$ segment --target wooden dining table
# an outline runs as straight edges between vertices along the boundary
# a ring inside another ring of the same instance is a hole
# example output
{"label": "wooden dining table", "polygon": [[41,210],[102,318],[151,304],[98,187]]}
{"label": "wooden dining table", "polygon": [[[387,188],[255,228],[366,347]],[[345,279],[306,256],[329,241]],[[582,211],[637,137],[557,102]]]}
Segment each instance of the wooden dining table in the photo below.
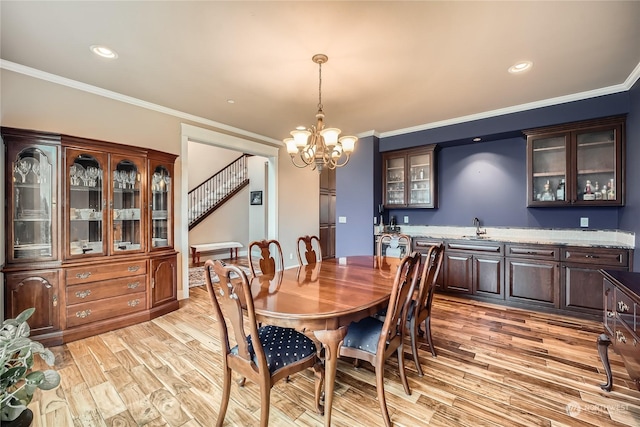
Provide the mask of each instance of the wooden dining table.
{"label": "wooden dining table", "polygon": [[325,375],[325,405],[324,409],[325,427],[331,424],[331,414],[339,348],[350,323],[374,314],[387,307],[396,272],[401,260],[397,258],[370,256],[351,256],[324,260],[313,265],[307,265],[281,271],[270,277],[259,275],[250,281],[256,316],[262,323],[294,328],[304,332],[312,331],[324,349]]}

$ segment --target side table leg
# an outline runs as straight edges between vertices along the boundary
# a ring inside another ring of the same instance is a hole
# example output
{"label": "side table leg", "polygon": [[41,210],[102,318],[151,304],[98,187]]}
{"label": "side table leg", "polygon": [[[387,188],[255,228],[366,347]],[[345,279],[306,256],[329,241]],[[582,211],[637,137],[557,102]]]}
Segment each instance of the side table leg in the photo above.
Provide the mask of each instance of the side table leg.
{"label": "side table leg", "polygon": [[607,384],[600,384],[600,387],[607,392],[611,391],[613,383],[612,380],[612,373],[608,356],[608,348],[611,343],[610,338],[606,334],[602,334],[597,338],[598,353],[600,358],[602,362],[606,373],[607,379]]}

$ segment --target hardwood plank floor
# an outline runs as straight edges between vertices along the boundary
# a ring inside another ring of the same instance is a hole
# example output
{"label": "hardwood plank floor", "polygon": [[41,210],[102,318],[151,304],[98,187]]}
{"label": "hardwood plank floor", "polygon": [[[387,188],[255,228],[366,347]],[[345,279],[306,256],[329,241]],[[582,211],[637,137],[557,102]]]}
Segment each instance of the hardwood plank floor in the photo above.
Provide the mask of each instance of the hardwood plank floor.
{"label": "hardwood plank floor", "polygon": [[[393,357],[386,363],[385,388],[392,422],[399,426],[640,426],[640,392],[634,389],[619,356],[609,351],[615,384],[612,392],[606,393],[597,386],[606,379],[596,350],[596,338],[603,330],[602,323],[509,308],[449,296],[435,295],[432,326],[438,357],[433,359],[424,341],[419,352],[425,376],[418,378],[407,342],[405,359],[412,396],[404,395],[397,371],[397,360]],[[30,406],[34,413],[33,427],[134,426],[208,427],[215,424],[220,401],[222,369],[217,331],[205,287],[192,288],[191,299],[182,302],[179,310],[152,321],[52,348],[62,379],[61,386],[51,392],[38,390]],[[357,370],[346,360],[339,362],[332,419],[335,426],[377,426],[383,424],[377,401],[373,369],[365,363]],[[313,411],[313,376],[310,370],[275,385],[271,397],[270,426],[321,426],[324,420]],[[260,405],[258,388],[249,382],[243,389],[233,382],[225,426],[254,426],[259,424]]]}

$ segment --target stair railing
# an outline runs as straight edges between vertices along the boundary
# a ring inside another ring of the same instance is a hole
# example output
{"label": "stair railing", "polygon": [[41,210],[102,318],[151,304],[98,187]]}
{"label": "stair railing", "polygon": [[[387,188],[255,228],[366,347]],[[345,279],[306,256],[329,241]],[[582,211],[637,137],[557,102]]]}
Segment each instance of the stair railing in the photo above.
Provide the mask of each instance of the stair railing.
{"label": "stair railing", "polygon": [[243,154],[193,189],[188,192],[188,209],[189,231],[249,183],[247,167],[247,154]]}

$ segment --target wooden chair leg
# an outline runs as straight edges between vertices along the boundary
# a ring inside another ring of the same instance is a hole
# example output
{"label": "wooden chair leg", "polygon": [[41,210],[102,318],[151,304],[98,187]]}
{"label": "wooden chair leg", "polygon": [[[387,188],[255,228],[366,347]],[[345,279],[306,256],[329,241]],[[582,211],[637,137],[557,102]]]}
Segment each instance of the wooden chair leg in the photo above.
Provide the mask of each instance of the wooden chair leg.
{"label": "wooden chair leg", "polygon": [[223,424],[227,409],[230,397],[230,390],[231,386],[232,374],[231,369],[227,368],[224,375],[223,381],[221,402],[216,425],[217,427],[221,427]]}
{"label": "wooden chair leg", "polygon": [[321,404],[321,400],[323,397],[324,375],[324,368],[320,362],[318,362],[313,366],[315,381],[315,400],[316,410],[319,415],[324,415],[324,408]]}
{"label": "wooden chair leg", "polygon": [[411,341],[411,345],[413,357],[417,372],[420,377],[424,376],[423,375],[418,356],[418,346],[417,344],[418,340],[417,331],[419,328],[419,324],[416,324],[415,316],[411,321],[409,331]]}
{"label": "wooden chair leg", "polygon": [[437,357],[434,345],[433,344],[431,332],[430,321],[430,314],[425,320],[425,326],[426,334],[429,346],[433,357]]}
{"label": "wooden chair leg", "polygon": [[269,384],[262,384],[260,392],[261,396],[261,408],[260,423],[261,427],[268,427],[269,421],[270,399],[270,394],[271,388]]}
{"label": "wooden chair leg", "polygon": [[376,361],[375,367],[376,377],[376,381],[377,395],[380,406],[382,416],[386,427],[391,427],[391,422],[386,403],[385,395],[384,390],[384,361]]}
{"label": "wooden chair leg", "polygon": [[404,346],[400,345],[397,350],[398,362],[399,372],[404,389],[404,390],[407,395],[411,395],[411,392],[406,375],[404,361],[404,354],[403,347]]}

